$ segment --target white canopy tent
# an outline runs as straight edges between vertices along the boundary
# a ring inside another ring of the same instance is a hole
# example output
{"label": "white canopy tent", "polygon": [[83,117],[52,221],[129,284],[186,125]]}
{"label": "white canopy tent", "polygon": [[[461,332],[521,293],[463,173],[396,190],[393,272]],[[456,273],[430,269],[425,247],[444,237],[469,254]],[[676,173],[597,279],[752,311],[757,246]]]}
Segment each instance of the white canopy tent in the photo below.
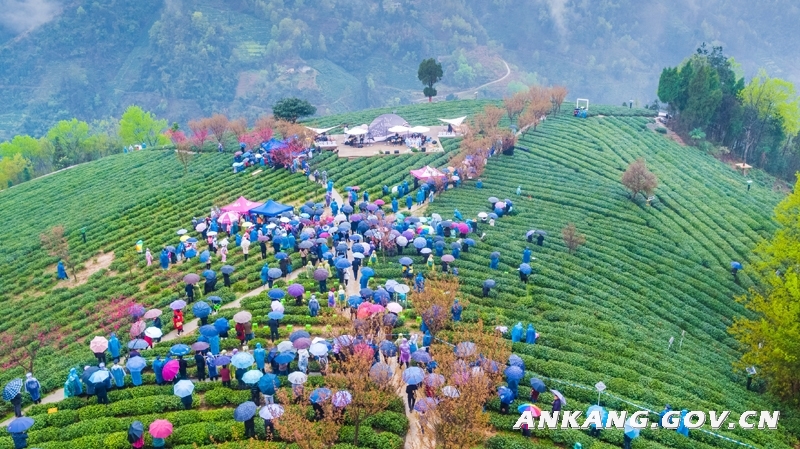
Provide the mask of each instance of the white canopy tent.
{"label": "white canopy tent", "polygon": [[338,127],[338,126],[331,127],[329,128],[325,128],[323,129],[306,126],[306,128],[312,131],[316,134],[322,134],[332,130]]}
{"label": "white canopy tent", "polygon": [[422,126],[415,126],[409,129],[409,131],[413,133],[425,133],[430,131],[430,128]]}
{"label": "white canopy tent", "polygon": [[467,117],[467,116],[457,118],[453,119],[437,119],[440,120],[440,121],[453,126],[457,127],[461,125]]}
{"label": "white canopy tent", "polygon": [[368,133],[368,129],[365,125],[361,125],[365,127],[356,127],[349,129],[345,131],[345,134],[350,135],[364,135]]}
{"label": "white canopy tent", "polygon": [[397,125],[387,129],[389,130],[387,131],[394,133],[402,133],[409,132],[410,128],[401,125]]}

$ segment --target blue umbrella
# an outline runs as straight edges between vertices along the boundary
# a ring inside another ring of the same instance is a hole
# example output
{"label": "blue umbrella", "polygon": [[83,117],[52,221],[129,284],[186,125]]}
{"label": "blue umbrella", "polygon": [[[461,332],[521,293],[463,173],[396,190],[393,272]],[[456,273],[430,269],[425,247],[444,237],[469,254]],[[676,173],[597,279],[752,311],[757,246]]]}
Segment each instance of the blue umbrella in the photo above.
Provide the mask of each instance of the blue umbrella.
{"label": "blue umbrella", "polygon": [[497,219],[498,217],[498,216],[495,212],[489,214],[489,218],[493,219]]}
{"label": "blue umbrella", "polygon": [[364,253],[365,249],[363,245],[361,243],[357,243],[352,246],[352,251],[355,253]]}
{"label": "blue umbrella", "polygon": [[252,385],[256,385],[263,375],[262,371],[255,369],[253,369],[246,372],[242,377],[242,381],[247,384]]}
{"label": "blue umbrella", "polygon": [[388,301],[390,296],[388,292],[384,289],[380,288],[374,292],[373,297],[374,299],[379,301],[384,300]]}
{"label": "blue umbrella", "polygon": [[99,383],[103,382],[110,377],[110,373],[106,370],[99,370],[95,372],[89,377],[89,382],[92,383]]}
{"label": "blue umbrella", "polygon": [[202,272],[203,277],[204,277],[207,279],[214,279],[216,278],[216,274],[213,270],[207,269]]}
{"label": "blue umbrella", "polygon": [[173,345],[170,349],[170,354],[177,356],[184,356],[190,353],[192,349],[188,346],[184,344],[175,344],[177,345]]}
{"label": "blue umbrella", "polygon": [[369,267],[365,267],[361,269],[361,272],[362,276],[371,277],[375,275],[375,272],[373,268]]}
{"label": "blue umbrella", "polygon": [[34,419],[27,417],[21,417],[13,420],[8,426],[6,430],[10,433],[21,433],[26,431],[34,425]]}
{"label": "blue umbrella", "polygon": [[273,279],[275,279],[280,278],[283,274],[283,272],[278,268],[270,268],[268,271],[268,276]]}
{"label": "blue umbrella", "polygon": [[276,260],[282,260],[288,258],[288,254],[284,252],[279,252],[274,256]]}
{"label": "blue umbrella", "polygon": [[593,405],[587,408],[586,415],[587,419],[593,412],[598,412],[601,418],[601,422],[602,426],[606,425],[608,414],[607,410],[603,407],[598,405]]}
{"label": "blue umbrella", "polygon": [[351,228],[351,226],[349,222],[343,222],[338,225],[339,232],[346,232],[350,230]]}
{"label": "blue umbrella", "polygon": [[199,301],[192,306],[192,311],[195,316],[199,318],[203,318],[209,316],[211,312],[211,308],[205,301]]}
{"label": "blue umbrella", "polygon": [[225,366],[231,363],[231,357],[227,356],[216,356],[215,361],[215,365],[219,367],[220,366]]}
{"label": "blue umbrella", "polygon": [[183,379],[185,380],[181,380],[174,385],[173,390],[174,395],[180,398],[186,397],[191,395],[195,387],[193,383],[189,380]]}
{"label": "blue umbrella", "polygon": [[219,318],[214,322],[214,326],[219,332],[223,332],[227,331],[230,327],[228,323],[228,320],[224,318]]}
{"label": "blue umbrella", "polygon": [[196,243],[199,241],[196,238],[192,237],[191,237],[185,241],[188,243]]}
{"label": "blue umbrella", "polygon": [[239,405],[234,411],[234,420],[240,422],[244,422],[252,418],[256,415],[257,407],[255,403],[251,401],[247,401]]}
{"label": "blue umbrella", "polygon": [[304,330],[296,330],[290,334],[289,339],[292,343],[301,338],[311,338],[310,333]]}
{"label": "blue umbrella", "polygon": [[360,290],[359,293],[362,297],[367,298],[372,297],[373,293],[374,293],[372,289],[368,288],[364,288]]}
{"label": "blue umbrella", "polygon": [[253,365],[255,361],[252,355],[246,352],[238,352],[231,358],[231,363],[237,368],[243,369],[249,367]]}
{"label": "blue umbrella", "polygon": [[381,383],[387,381],[392,378],[392,371],[390,366],[385,363],[380,362],[373,365],[370,369],[369,373],[370,379],[377,383]]}
{"label": "blue umbrella", "polygon": [[348,303],[350,307],[357,307],[363,302],[363,298],[360,296],[353,295],[348,298]]}
{"label": "blue umbrella", "polygon": [[425,364],[429,363],[432,359],[430,355],[427,351],[417,350],[411,354],[411,360],[421,363],[425,363]]}
{"label": "blue umbrella", "polygon": [[199,328],[199,331],[202,336],[209,337],[214,337],[219,335],[219,330],[214,326],[216,325],[204,325]]}
{"label": "blue umbrella", "polygon": [[425,238],[421,237],[418,237],[413,240],[413,246],[418,249],[419,249],[423,248],[427,246],[427,242]]}
{"label": "blue umbrella", "polygon": [[222,302],[222,298],[218,296],[208,296],[207,299],[213,304],[219,304]]}
{"label": "blue umbrella", "polygon": [[641,429],[639,428],[633,427],[630,423],[630,418],[625,422],[624,427],[624,434],[629,437],[629,438],[634,439],[639,436]]}
{"label": "blue umbrella", "polygon": [[491,288],[495,287],[496,283],[493,279],[488,279],[484,281],[483,285],[484,287]]}
{"label": "blue umbrella", "polygon": [[731,268],[737,269],[740,270],[743,268],[740,262],[734,261],[732,261],[731,264]]}
{"label": "blue umbrella", "polygon": [[287,364],[291,362],[295,357],[295,353],[289,352],[284,352],[275,357],[275,362],[279,364]]}
{"label": "blue umbrella", "polygon": [[506,402],[509,403],[513,400],[515,395],[514,394],[509,388],[502,386],[498,388],[498,394],[502,402]]}
{"label": "blue umbrella", "polygon": [[544,382],[540,379],[536,378],[532,378],[530,382],[531,388],[540,393],[547,391],[547,388]]}
{"label": "blue umbrella", "polygon": [[464,240],[464,244],[468,245],[469,246],[475,246],[476,242],[475,243],[474,239],[468,238]]}
{"label": "blue umbrella", "polygon": [[309,398],[312,403],[318,404],[323,402],[330,398],[332,394],[331,390],[323,387],[324,388],[318,388],[313,390]]}
{"label": "blue umbrella", "polygon": [[361,235],[356,234],[352,234],[349,239],[354,242],[358,242],[362,240],[362,239]]}
{"label": "blue umbrella", "polygon": [[274,288],[270,290],[269,289],[268,296],[269,298],[273,300],[279,300],[285,297],[286,293],[282,289]]}
{"label": "blue umbrella", "polygon": [[530,265],[526,263],[522,263],[519,267],[519,271],[524,274],[526,275],[530,275],[532,271],[532,269]]}
{"label": "blue umbrella", "polygon": [[129,371],[140,371],[145,368],[147,364],[146,359],[140,356],[136,356],[131,358],[127,360],[126,365]]}
{"label": "blue umbrella", "polygon": [[406,384],[411,385],[419,384],[423,380],[425,376],[425,372],[421,368],[417,367],[408,367],[403,373],[402,377]]}
{"label": "blue umbrella", "polygon": [[397,351],[397,347],[394,343],[387,340],[383,340],[379,345],[379,350],[386,356],[390,357],[396,355]]}
{"label": "blue umbrella", "polygon": [[500,253],[496,251],[490,254],[490,258],[493,259],[498,259],[500,257]]}
{"label": "blue umbrella", "polygon": [[3,396],[2,394],[4,400],[9,401],[18,395],[22,389],[23,383],[22,379],[17,378],[12,380],[6,384],[3,390]]}
{"label": "blue umbrella", "polygon": [[273,374],[264,374],[258,381],[258,387],[261,393],[268,395],[274,395],[276,390],[280,385],[280,381],[278,377]]}
{"label": "blue umbrella", "polygon": [[524,371],[520,367],[516,366],[510,366],[505,369],[504,373],[508,381],[518,381],[524,377]]}
{"label": "blue umbrella", "polygon": [[406,266],[411,265],[413,264],[413,260],[411,258],[407,257],[403,257],[399,259],[399,263],[402,265]]}
{"label": "blue umbrella", "polygon": [[267,314],[268,318],[278,320],[283,319],[284,315],[284,313],[279,311],[272,311]]}
{"label": "blue umbrella", "polygon": [[337,260],[335,264],[335,267],[339,269],[346,269],[352,266],[352,264],[349,260],[342,258],[338,260]]}
{"label": "blue umbrella", "polygon": [[141,350],[149,347],[149,345],[146,340],[140,339],[135,339],[128,342],[127,347],[130,349]]}
{"label": "blue umbrella", "polygon": [[519,356],[515,354],[510,354],[508,364],[514,366],[518,366],[523,369],[525,368],[524,362]]}
{"label": "blue umbrella", "polygon": [[227,274],[229,275],[233,273],[235,269],[233,266],[229,265],[223,265],[220,270],[223,274]]}

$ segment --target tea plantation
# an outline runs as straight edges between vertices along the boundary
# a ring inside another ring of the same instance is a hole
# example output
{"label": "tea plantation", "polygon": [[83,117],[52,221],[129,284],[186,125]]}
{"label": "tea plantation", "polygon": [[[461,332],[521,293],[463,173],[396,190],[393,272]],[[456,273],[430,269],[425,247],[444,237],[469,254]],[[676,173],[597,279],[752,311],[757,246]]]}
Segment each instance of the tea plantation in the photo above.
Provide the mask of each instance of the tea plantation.
{"label": "tea plantation", "polygon": [[[758,448],[792,448],[800,425],[797,416],[765,395],[745,390],[746,374],[731,367],[738,355],[736,343],[726,331],[733,317],[747,312],[732,299],[753,284],[744,271],[736,284],[728,269],[733,259],[747,266],[755,245],[776,229],[770,214],[782,195],[772,191],[772,180],[756,176],[751,192],[746,191],[746,179],[715,159],[673,142],[649,129],[650,111],[594,106],[591,118],[578,119],[565,112],[524,133],[513,156],[497,155],[490,159],[478,190],[473,179],[438,196],[426,209],[450,219],[456,208],[467,219],[489,210],[488,197],[509,198],[514,204],[514,213],[478,227],[487,235],[454,262],[461,280],[465,322],[481,319],[489,326],[533,323],[540,337],[535,345],[514,343],[513,351],[524,359],[527,373],[519,397],[528,397],[528,377],[540,377],[567,396],[569,410],[584,409],[598,399],[592,386],[600,380],[609,387],[601,402],[609,409],[635,410],[633,404],[659,411],[667,402],[677,409],[731,410],[736,418],[743,410],[782,410],[779,431],[718,431],[722,435]],[[183,293],[182,275],[204,269],[195,261],[162,271],[156,261],[150,268],[132,248],[139,239],[157,255],[162,246],[177,243],[176,229],[190,227],[192,217],[207,215],[210,206],[226,204],[241,195],[260,202],[270,198],[295,205],[323,199],[324,187],[284,170],[232,174],[230,154],[207,153],[195,156],[186,175],[172,151],[143,151],[101,159],[0,192],[3,225],[0,229],[0,314],[0,333],[21,334],[34,324],[62,338],[57,348],[44,348],[36,358],[36,374],[46,393],[61,387],[70,368],[94,362],[87,341],[110,324],[98,318],[112,313],[112,299],[122,296],[148,307],[164,308]],[[230,408],[247,399],[249,392],[227,390],[217,383],[196,383],[197,410],[182,410],[170,387],[158,387],[149,373],[144,386],[113,391],[109,408],[78,398],[33,407],[25,413],[37,420],[30,432],[30,446],[45,449],[75,447],[124,448],[126,427],[134,420],[169,419],[177,429],[167,444],[183,448],[229,442],[219,447],[236,447],[243,433]],[[359,185],[377,200],[383,187],[413,180],[407,170],[425,165],[444,167],[458,148],[458,140],[444,140],[444,153],[341,159],[329,152],[312,159],[313,169],[325,170],[339,192],[349,185]],[[578,431],[533,431],[538,442],[508,433],[517,416],[500,414],[497,399],[486,407],[498,432],[486,445],[493,448],[529,448],[582,443],[584,448],[621,447],[623,431],[605,430],[598,440]],[[54,260],[42,250],[38,235],[55,224],[64,224],[79,272],[102,253],[114,253],[114,262],[77,287],[56,283]],[[401,447],[408,425],[399,400],[369,422],[361,445],[377,449]],[[742,448],[737,443],[697,430],[688,439],[673,432],[643,430],[633,448]],[[414,124],[435,125],[437,119],[477,113],[487,102],[460,101],[400,107],[397,112]],[[628,164],[641,156],[660,181],[652,205],[631,201],[619,180]],[[227,302],[259,286],[261,262],[256,245],[246,263],[239,249],[231,246],[228,263],[235,266],[232,287],[217,292]],[[308,318],[306,308],[287,306],[285,322],[321,333],[328,326],[342,325],[342,317],[325,308],[318,318]],[[385,109],[315,119],[316,126],[368,123]],[[586,244],[570,255],[561,238],[561,229],[571,221],[586,238]],[[517,270],[524,247],[532,249],[534,273],[527,285],[520,281]],[[243,299],[241,307],[259,318],[269,310],[268,300],[262,295]],[[0,350],[0,384],[25,374]],[[375,267],[381,280],[400,276],[400,265],[386,258]],[[535,229],[547,231],[543,246],[526,242],[526,232]],[[489,253],[501,252],[499,270],[489,270]],[[485,279],[498,281],[487,298],[480,291]],[[7,434],[0,430],[0,449],[13,447]],[[269,332],[258,326],[255,340],[263,343]],[[197,336],[187,335],[174,341],[190,344]],[[237,309],[222,309],[221,316],[230,318]],[[82,243],[79,229],[86,227],[88,242]],[[314,282],[301,276],[300,282],[312,290]],[[545,410],[551,397],[547,392],[541,396]],[[416,266],[424,270],[422,258],[414,256]],[[165,355],[169,345],[152,350]],[[59,413],[47,414],[48,407],[58,407]],[[165,318],[164,333],[172,329]],[[222,266],[216,257],[212,269]]]}

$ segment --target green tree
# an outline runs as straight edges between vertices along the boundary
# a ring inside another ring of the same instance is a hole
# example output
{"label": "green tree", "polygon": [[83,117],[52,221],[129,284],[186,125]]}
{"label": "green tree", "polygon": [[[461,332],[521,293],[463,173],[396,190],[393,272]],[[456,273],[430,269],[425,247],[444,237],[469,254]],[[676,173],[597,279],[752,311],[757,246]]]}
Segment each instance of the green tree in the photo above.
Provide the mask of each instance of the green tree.
{"label": "green tree", "polygon": [[800,328],[797,324],[800,320],[800,226],[800,180],[792,193],[775,208],[775,219],[781,226],[771,240],[763,242],[755,251],[761,261],[755,263],[751,272],[761,283],[762,289],[751,289],[748,295],[737,298],[749,310],[755,313],[755,317],[738,317],[729,331],[743,345],[744,353],[737,365],[740,369],[755,365],[759,377],[765,379],[768,387],[774,394],[797,403],[800,397]]}
{"label": "green tree", "polygon": [[425,96],[429,98],[429,102],[432,101],[432,97],[437,95],[437,92],[433,85],[442,79],[443,75],[442,65],[433,58],[425,59],[420,63],[418,70],[418,79],[426,86],[423,92]]}
{"label": "green tree", "polygon": [[169,144],[169,138],[162,133],[167,129],[167,120],[159,120],[151,113],[145,111],[136,105],[132,105],[126,110],[121,119],[119,125],[119,135],[124,145],[144,143],[150,147]]}
{"label": "green tree", "polygon": [[11,186],[16,183],[24,181],[24,174],[31,164],[29,160],[24,157],[19,152],[11,156],[5,156],[0,159],[0,189]]}
{"label": "green tree", "polygon": [[283,98],[273,105],[273,114],[277,119],[295,123],[300,118],[312,115],[316,113],[316,108],[307,101],[293,97],[291,98]]}
{"label": "green tree", "polygon": [[73,118],[72,120],[62,120],[55,124],[47,133],[46,137],[53,147],[53,157],[54,167],[58,169],[85,162],[91,159],[89,154],[90,144],[90,135],[88,123]]}
{"label": "green tree", "polygon": [[797,135],[800,130],[800,99],[797,95],[794,86],[791,82],[776,78],[770,78],[766,72],[762,69],[741,92],[740,96],[745,108],[745,142],[743,159],[747,162],[747,154],[758,146],[771,121],[779,122],[782,133],[789,139]]}
{"label": "green tree", "polygon": [[34,175],[38,176],[52,171],[53,163],[52,145],[45,139],[36,139],[27,135],[17,135],[10,141],[0,143],[0,157],[10,157],[18,153],[30,161]]}

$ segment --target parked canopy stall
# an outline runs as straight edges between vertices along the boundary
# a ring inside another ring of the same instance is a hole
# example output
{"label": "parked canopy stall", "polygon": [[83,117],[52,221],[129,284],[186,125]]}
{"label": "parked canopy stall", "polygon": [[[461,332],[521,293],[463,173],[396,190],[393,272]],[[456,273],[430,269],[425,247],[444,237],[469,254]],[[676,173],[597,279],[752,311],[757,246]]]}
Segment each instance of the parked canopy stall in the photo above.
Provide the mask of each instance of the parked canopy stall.
{"label": "parked canopy stall", "polygon": [[410,170],[410,174],[416,178],[422,180],[426,180],[441,177],[447,176],[442,172],[434,168],[429,166],[424,167],[416,170]]}
{"label": "parked canopy stall", "polygon": [[293,210],[292,206],[281,204],[272,200],[268,200],[267,202],[259,206],[249,210],[249,214],[262,215],[268,217],[274,217],[279,215],[285,212],[289,212]]}
{"label": "parked canopy stall", "polygon": [[224,212],[235,212],[239,214],[243,214],[246,213],[252,209],[261,206],[263,203],[251,201],[242,196],[237,199],[237,200],[230,204],[222,207],[221,210]]}

